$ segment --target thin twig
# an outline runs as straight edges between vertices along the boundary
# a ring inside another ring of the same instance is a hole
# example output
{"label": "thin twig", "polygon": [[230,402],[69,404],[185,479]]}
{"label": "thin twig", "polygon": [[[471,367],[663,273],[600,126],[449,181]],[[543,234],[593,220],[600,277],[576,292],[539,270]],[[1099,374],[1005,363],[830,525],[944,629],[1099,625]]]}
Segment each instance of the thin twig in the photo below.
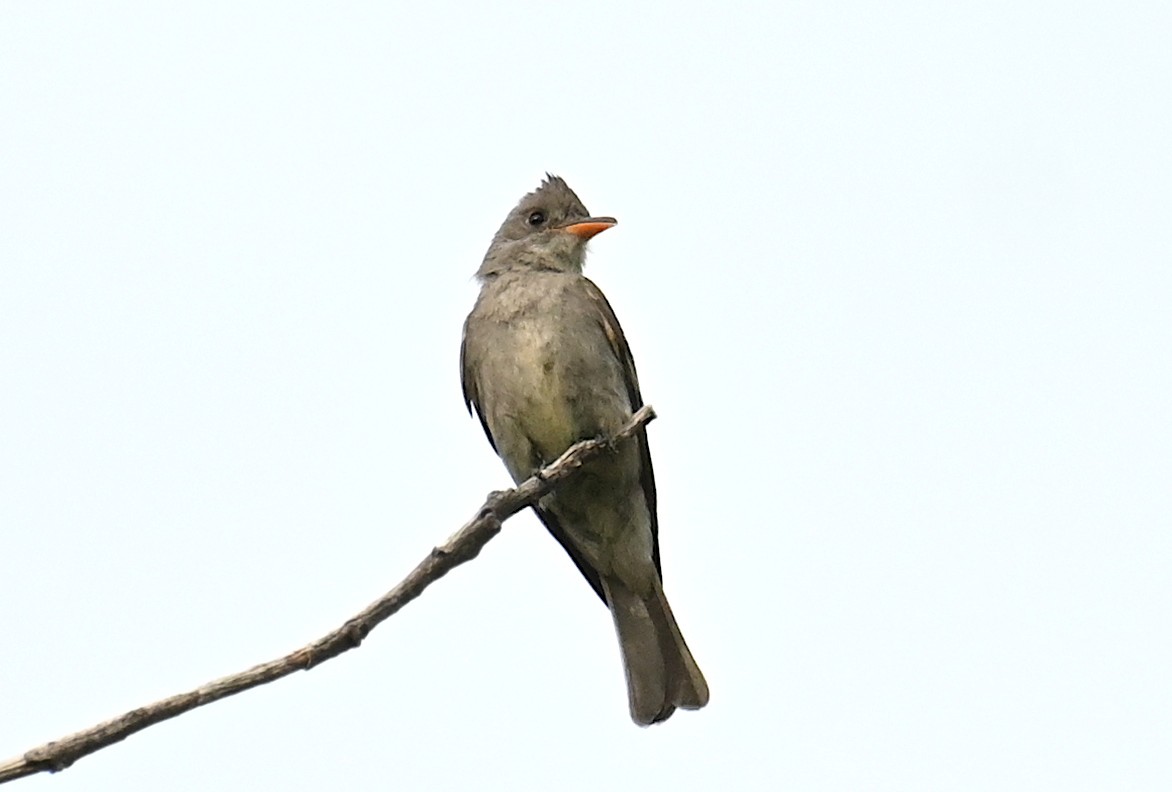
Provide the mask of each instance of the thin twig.
{"label": "thin twig", "polygon": [[651,406],[643,406],[614,437],[582,441],[569,448],[559,459],[513,489],[492,493],[474,517],[442,545],[433,549],[398,585],[331,633],[281,658],[211,682],[189,692],[176,695],[127,712],[111,720],[27,751],[24,755],[0,764],[0,784],[40,772],[59,772],[80,759],[152,725],[223,698],[273,681],[300,670],[308,670],[359,645],[373,629],[421,594],[430,585],[452,569],[476,557],[485,544],[500,532],[502,522],[538,500],[594,456],[641,431],[656,416]]}

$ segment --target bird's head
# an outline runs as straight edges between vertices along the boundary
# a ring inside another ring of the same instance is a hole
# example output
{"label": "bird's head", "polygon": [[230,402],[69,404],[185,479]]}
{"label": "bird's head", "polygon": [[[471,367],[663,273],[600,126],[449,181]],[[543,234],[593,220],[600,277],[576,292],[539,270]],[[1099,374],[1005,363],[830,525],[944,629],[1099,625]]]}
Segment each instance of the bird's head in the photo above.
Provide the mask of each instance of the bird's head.
{"label": "bird's head", "polygon": [[547,174],[539,188],[523,197],[498,230],[477,274],[482,278],[490,277],[508,269],[527,268],[582,272],[587,242],[595,235],[615,225],[617,221],[610,217],[592,217],[563,179]]}

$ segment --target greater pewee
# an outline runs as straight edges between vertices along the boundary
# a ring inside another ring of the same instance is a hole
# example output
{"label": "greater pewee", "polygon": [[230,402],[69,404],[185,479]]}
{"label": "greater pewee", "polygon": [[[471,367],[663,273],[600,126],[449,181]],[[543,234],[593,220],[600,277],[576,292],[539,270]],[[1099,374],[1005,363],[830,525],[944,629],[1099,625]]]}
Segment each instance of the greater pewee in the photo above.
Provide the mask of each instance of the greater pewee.
{"label": "greater pewee", "polygon": [[[465,324],[461,355],[463,393],[470,410],[474,407],[492,445],[517,483],[523,481],[579,440],[615,433],[642,404],[633,358],[613,310],[597,286],[581,274],[588,240],[617,222],[611,217],[592,217],[563,179],[548,175],[538,189],[522,198],[497,232],[477,274],[483,288]],[[642,433],[600,457],[535,505],[534,509],[611,611],[625,667],[631,716],[640,726],[662,721],[678,708],[697,709],[708,703],[708,687],[681,634],[662,588],[654,478],[646,434]]]}

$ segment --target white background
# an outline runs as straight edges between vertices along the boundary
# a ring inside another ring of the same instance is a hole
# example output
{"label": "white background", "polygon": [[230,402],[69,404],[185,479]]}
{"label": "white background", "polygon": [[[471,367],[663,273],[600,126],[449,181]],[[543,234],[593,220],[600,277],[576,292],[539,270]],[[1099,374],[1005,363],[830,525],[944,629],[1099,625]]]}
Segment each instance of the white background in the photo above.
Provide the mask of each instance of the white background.
{"label": "white background", "polygon": [[560,549],[529,514],[350,653],[323,666],[154,727],[55,776],[18,781],[26,789],[1165,790],[1172,787],[1172,525],[1172,89],[1172,10],[1163,2],[629,3],[104,3],[11,1],[0,5],[0,758],[288,651],[330,630],[392,585],[509,478],[460,400],[457,361],[461,324],[477,293],[472,275],[504,214],[549,171],[566,177],[590,210],[621,222],[594,242],[587,272],[610,296],[638,359],[644,395],[662,416],[649,429],[658,480],[666,590],[712,689],[712,705],[645,731],[631,725],[610,618]]}

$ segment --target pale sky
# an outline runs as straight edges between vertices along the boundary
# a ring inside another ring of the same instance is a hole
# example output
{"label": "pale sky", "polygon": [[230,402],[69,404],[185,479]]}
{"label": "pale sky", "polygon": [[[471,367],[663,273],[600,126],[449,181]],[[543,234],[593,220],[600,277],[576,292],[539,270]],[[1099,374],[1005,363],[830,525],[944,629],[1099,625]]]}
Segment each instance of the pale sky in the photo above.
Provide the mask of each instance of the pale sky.
{"label": "pale sky", "polygon": [[13,789],[834,790],[1166,790],[1172,787],[1172,146],[1172,10],[1166,2],[760,3],[191,3],[0,3],[0,759],[294,649],[333,628],[392,586],[509,479],[459,396],[460,326],[477,293],[473,275],[497,225],[547,171],[563,176],[591,210],[620,222],[593,242],[587,272],[609,296],[635,353],[645,398],[661,416],[648,429],[658,482],[665,590],[713,693],[710,706],[643,731],[631,723],[611,618],[559,547],[529,514],[514,519],[491,545],[340,659],[141,732],[60,774],[17,781]]}

